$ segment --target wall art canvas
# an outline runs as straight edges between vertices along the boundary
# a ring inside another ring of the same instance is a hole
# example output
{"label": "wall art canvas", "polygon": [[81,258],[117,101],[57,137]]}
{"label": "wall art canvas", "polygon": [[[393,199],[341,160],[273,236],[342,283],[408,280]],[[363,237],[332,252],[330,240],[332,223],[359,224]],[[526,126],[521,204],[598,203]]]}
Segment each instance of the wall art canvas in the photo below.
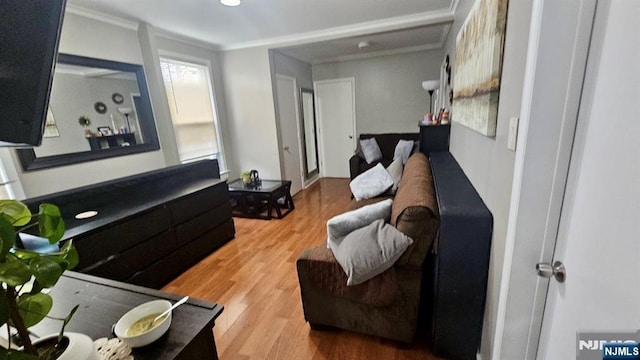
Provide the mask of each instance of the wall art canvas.
{"label": "wall art canvas", "polygon": [[45,125],[43,136],[44,138],[59,137],[60,135],[55,120],[53,113],[50,107],[49,107],[47,111],[47,115]]}
{"label": "wall art canvas", "polygon": [[476,0],[456,39],[455,69],[453,91],[452,120],[472,129],[486,136],[492,137],[496,135],[497,116],[505,32],[508,0]]}

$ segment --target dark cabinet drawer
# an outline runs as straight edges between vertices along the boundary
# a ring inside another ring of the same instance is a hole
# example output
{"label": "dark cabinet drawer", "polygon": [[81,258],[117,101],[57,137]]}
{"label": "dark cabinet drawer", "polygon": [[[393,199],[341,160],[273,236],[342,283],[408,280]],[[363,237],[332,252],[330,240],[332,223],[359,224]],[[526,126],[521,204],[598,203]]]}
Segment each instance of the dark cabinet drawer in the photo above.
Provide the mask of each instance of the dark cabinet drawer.
{"label": "dark cabinet drawer", "polygon": [[220,205],[229,202],[228,188],[226,183],[221,183],[186,196],[169,205],[174,224],[179,224]]}
{"label": "dark cabinet drawer", "polygon": [[231,206],[229,200],[214,209],[207,211],[180,225],[176,226],[176,230],[177,242],[181,245],[191,241],[197,237],[218,226],[231,218]]}
{"label": "dark cabinet drawer", "polygon": [[91,265],[95,264],[112,255],[118,254],[125,251],[146,240],[167,230],[171,227],[171,216],[169,211],[166,207],[162,206],[118,224],[112,225],[87,236],[77,237],[74,241],[75,246],[79,254],[80,262],[76,268],[78,272]]}
{"label": "dark cabinet drawer", "polygon": [[130,277],[135,273],[151,265],[160,259],[168,255],[179,247],[175,239],[175,235],[173,229],[145,241],[134,247],[122,253],[113,255],[87,268],[83,272],[94,275],[120,281],[124,281]]}
{"label": "dark cabinet drawer", "polygon": [[233,220],[230,219],[218,227],[206,233],[189,243],[188,246],[183,246],[173,252],[168,256],[135,274],[130,278],[126,280],[127,283],[155,288],[160,288],[168,282],[173,279],[194,264],[229,241],[234,237],[235,231]]}

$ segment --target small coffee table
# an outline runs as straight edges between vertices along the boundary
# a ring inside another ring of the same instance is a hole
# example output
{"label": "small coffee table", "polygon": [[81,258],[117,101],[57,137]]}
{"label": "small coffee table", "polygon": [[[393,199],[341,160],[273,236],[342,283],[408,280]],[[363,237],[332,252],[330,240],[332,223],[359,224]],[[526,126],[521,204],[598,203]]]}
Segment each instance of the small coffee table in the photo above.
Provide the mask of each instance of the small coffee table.
{"label": "small coffee table", "polygon": [[[278,220],[282,218],[292,211],[295,207],[290,191],[291,185],[291,181],[285,180],[261,180],[259,184],[246,184],[240,179],[232,181],[228,184],[230,196],[232,200],[232,216],[241,217],[263,219],[269,220],[273,217],[272,213],[275,208]],[[283,213],[282,209],[286,210]]]}

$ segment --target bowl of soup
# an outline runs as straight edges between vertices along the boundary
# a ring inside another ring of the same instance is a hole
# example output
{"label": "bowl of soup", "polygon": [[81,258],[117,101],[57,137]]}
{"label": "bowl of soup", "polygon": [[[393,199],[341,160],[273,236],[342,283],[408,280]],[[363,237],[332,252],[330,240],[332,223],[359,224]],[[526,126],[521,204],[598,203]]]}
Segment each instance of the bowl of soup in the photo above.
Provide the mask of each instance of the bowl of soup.
{"label": "bowl of soup", "polygon": [[116,336],[129,346],[133,348],[144,346],[149,344],[159,339],[169,328],[171,321],[171,312],[159,319],[154,321],[156,317],[171,307],[172,304],[166,300],[154,300],[140,305],[130,310],[119,319],[115,326],[114,332]]}

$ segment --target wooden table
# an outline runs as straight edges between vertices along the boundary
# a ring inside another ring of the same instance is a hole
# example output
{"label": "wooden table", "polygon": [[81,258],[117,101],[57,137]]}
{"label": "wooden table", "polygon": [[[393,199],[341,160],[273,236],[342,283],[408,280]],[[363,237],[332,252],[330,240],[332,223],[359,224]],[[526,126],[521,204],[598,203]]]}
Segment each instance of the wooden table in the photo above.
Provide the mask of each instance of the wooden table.
{"label": "wooden table", "polygon": [[[228,183],[229,194],[234,203],[232,210],[233,216],[263,219],[269,220],[273,217],[272,213],[275,209],[278,219],[281,219],[295,208],[292,197],[290,193],[291,181],[285,180],[261,180],[259,184],[251,185],[244,184],[242,178]],[[282,199],[285,212],[281,212],[281,207],[278,203],[278,199]]]}
{"label": "wooden table", "polygon": [[[102,337],[113,338],[112,327],[122,315],[134,307],[148,301],[159,299],[164,299],[174,302],[183,297],[160,291],[96,277],[78,273],[67,271],[49,293],[54,298],[54,305],[49,315],[62,318],[67,316],[69,312],[76,304],[80,306],[67,327],[67,331],[83,333],[95,340]],[[173,310],[171,325],[167,333],[154,343],[141,348],[134,349],[133,354],[136,360],[151,359],[218,359],[212,330],[215,320],[223,312],[223,306],[190,298],[187,303]],[[40,336],[56,333],[60,330],[61,321],[46,319],[29,330]]]}

